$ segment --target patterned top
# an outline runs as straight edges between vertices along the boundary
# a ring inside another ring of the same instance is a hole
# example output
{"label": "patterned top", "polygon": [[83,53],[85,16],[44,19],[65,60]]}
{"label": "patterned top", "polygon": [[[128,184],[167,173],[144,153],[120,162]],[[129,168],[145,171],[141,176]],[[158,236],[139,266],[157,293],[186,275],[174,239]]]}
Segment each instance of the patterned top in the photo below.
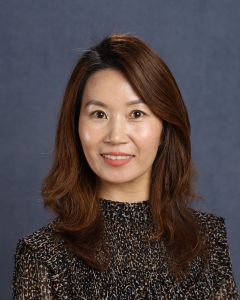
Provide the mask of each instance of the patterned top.
{"label": "patterned top", "polygon": [[54,299],[122,299],[227,299],[240,299],[237,290],[232,273],[232,269],[226,237],[226,231],[223,219],[214,215],[196,212],[198,219],[207,229],[211,243],[209,251],[211,256],[209,268],[200,278],[199,273],[199,259],[192,263],[188,277],[182,282],[178,282],[169,274],[164,256],[165,247],[161,238],[153,242],[148,241],[142,237],[149,235],[150,215],[150,208],[148,200],[136,203],[124,203],[101,199],[101,206],[105,220],[105,226],[111,249],[112,256],[108,268],[102,272],[90,267],[68,250],[62,240],[56,245],[53,232],[56,220],[45,227],[19,241],[15,254],[15,267],[13,281],[13,299],[36,300],[43,299],[47,300]]}

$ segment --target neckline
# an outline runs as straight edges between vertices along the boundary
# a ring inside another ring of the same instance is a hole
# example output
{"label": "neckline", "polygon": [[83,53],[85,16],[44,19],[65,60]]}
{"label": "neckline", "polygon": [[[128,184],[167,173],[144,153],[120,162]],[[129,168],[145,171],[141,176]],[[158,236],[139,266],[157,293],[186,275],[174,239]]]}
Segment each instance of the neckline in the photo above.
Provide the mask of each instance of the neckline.
{"label": "neckline", "polygon": [[136,202],[125,202],[113,200],[110,199],[100,198],[100,202],[111,205],[116,205],[133,206],[149,204],[149,200],[143,200]]}
{"label": "neckline", "polygon": [[120,223],[124,222],[130,223],[144,223],[149,222],[151,213],[149,200],[144,200],[139,202],[135,202],[133,203],[116,201],[100,198],[100,204],[103,214],[107,220],[111,222],[115,222]]}

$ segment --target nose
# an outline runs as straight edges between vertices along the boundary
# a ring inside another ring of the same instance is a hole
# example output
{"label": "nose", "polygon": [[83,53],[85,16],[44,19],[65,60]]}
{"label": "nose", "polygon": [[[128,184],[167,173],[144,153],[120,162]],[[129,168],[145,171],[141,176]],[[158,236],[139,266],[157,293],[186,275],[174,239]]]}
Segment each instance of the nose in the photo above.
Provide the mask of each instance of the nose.
{"label": "nose", "polygon": [[124,116],[123,116],[120,115],[112,117],[109,121],[107,125],[107,133],[105,137],[105,141],[106,143],[110,143],[113,145],[124,144],[128,142],[127,127],[127,121]]}

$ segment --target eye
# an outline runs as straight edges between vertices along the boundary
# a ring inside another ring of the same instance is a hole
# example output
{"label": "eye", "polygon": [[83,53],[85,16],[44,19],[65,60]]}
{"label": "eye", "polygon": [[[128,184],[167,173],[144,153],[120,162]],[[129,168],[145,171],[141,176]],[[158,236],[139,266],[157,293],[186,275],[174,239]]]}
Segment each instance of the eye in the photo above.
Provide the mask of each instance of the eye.
{"label": "eye", "polygon": [[95,118],[102,119],[106,119],[107,118],[106,114],[102,111],[98,110],[99,111],[94,111],[91,115],[95,117]]}
{"label": "eye", "polygon": [[144,116],[142,115],[146,115],[145,114],[143,111],[139,110],[135,110],[131,113],[131,117],[134,118],[139,118]]}

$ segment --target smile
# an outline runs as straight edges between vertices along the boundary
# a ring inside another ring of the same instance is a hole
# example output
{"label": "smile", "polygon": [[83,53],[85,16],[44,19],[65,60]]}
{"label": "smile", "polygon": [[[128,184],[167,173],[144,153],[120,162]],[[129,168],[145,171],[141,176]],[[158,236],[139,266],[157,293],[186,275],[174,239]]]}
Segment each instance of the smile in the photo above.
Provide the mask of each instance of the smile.
{"label": "smile", "polygon": [[113,153],[109,154],[105,153],[107,154],[102,154],[102,156],[105,162],[106,163],[111,166],[114,167],[120,167],[127,164],[131,162],[134,157],[133,155],[129,155],[126,153]]}
{"label": "smile", "polygon": [[130,158],[133,156],[121,156],[107,155],[103,155],[105,154],[101,155],[105,158],[112,160],[125,160]]}

